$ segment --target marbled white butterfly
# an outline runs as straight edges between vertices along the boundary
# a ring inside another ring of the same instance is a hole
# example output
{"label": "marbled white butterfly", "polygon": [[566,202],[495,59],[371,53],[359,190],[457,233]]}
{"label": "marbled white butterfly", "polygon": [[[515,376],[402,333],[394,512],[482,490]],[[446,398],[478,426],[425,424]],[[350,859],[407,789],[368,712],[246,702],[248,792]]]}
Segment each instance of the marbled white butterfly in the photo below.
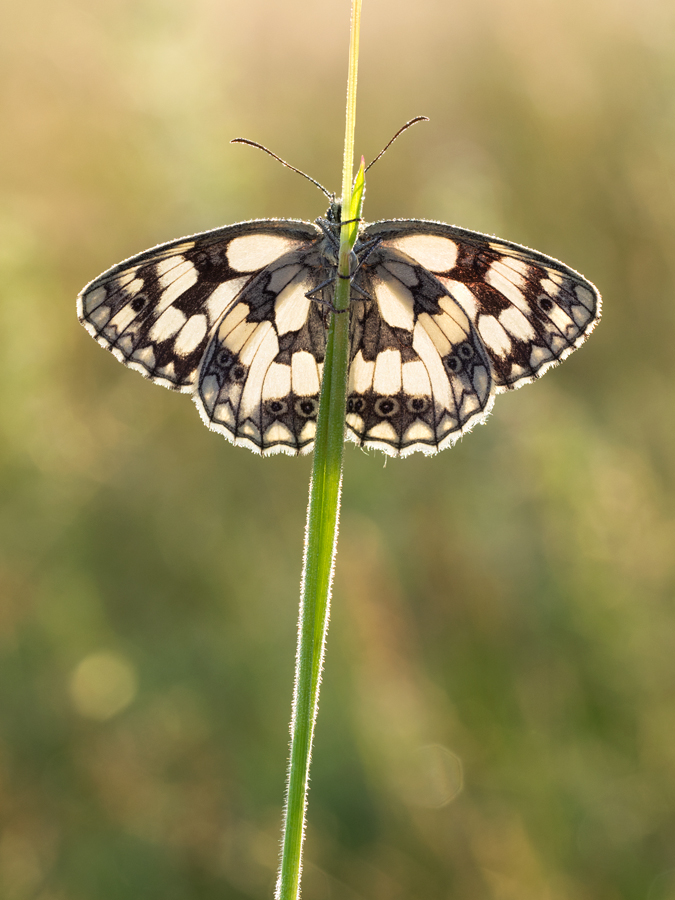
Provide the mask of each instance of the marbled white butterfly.
{"label": "marbled white butterfly", "polygon": [[[525,247],[439,222],[394,219],[361,226],[354,250],[358,263],[351,281],[350,363],[346,423],[347,437],[362,447],[378,449],[397,457],[420,451],[429,455],[450,445],[489,414],[496,394],[529,383],[580,346],[599,320],[601,300],[594,286],[562,263]],[[327,331],[334,292],[339,205],[332,201],[326,220],[306,221],[272,219],[243,222],[162,244],[115,266],[87,285],[78,298],[78,315],[85,328],[120,361],[161,386],[191,394],[206,425],[234,443],[263,454],[307,454],[313,447]]]}

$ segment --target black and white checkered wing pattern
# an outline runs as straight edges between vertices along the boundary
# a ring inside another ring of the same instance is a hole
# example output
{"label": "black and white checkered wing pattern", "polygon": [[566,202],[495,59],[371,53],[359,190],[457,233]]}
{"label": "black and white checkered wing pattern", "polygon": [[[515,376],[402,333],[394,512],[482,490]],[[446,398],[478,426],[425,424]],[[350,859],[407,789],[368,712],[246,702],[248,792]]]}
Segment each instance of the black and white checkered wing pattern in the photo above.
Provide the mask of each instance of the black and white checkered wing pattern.
{"label": "black and white checkered wing pattern", "polygon": [[[440,223],[400,219],[364,227],[356,244],[350,308],[350,361],[347,407],[347,436],[359,445],[402,457],[418,450],[430,454],[450,445],[489,414],[496,393],[526,384],[560,361],[583,342],[600,317],[600,296],[592,284],[561,263],[521,246]],[[310,452],[314,442],[328,326],[332,312],[338,236],[331,233],[334,208],[320,224],[282,220],[251,221],[186,238],[149,250],[111,269],[86,287],[78,299],[78,316],[88,331],[123,363],[163,386],[192,394],[205,423],[234,443],[264,454]]]}
{"label": "black and white checkered wing pattern", "polygon": [[[285,254],[267,267],[242,291],[236,302],[221,319],[204,356],[195,401],[206,424],[236,443],[266,455],[279,452],[301,454],[311,451],[315,436],[328,321],[327,307],[319,304],[308,296],[333,275],[316,246]],[[332,281],[325,290],[327,304],[333,295]]]}
{"label": "black and white checkered wing pattern", "polygon": [[599,320],[601,311],[601,300],[597,289],[577,272],[552,258],[518,245],[441,223],[407,220],[378,223],[367,228],[364,236],[380,236],[383,246],[404,252],[434,275],[470,318],[490,359],[493,381],[497,393],[525,385],[564,359],[584,342]]}
{"label": "black and white checkered wing pattern", "polygon": [[199,369],[207,347],[219,321],[257,274],[285,253],[317,241],[318,228],[308,223],[277,220],[248,222],[185,238],[151,249],[112,268],[85,287],[78,298],[78,317],[91,335],[122,362],[155,382],[172,389],[192,393],[197,385]]}
{"label": "black and white checkered wing pattern", "polygon": [[379,449],[391,455],[404,456],[416,451],[432,453],[451,444],[487,415],[493,401],[493,385],[490,360],[471,320],[438,279],[404,253],[382,245],[372,252],[355,279],[356,287],[371,299],[352,299],[351,352],[347,408],[347,435],[361,446]]}

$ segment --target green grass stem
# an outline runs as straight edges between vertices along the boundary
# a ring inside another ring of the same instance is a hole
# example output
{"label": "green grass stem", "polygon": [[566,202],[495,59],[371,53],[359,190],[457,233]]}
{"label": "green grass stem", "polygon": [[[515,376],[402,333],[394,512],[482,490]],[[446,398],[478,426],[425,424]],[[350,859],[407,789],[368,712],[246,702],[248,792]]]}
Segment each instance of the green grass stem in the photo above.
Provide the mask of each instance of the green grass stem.
{"label": "green grass stem", "polygon": [[[345,224],[341,229],[339,260],[334,301],[337,310],[345,310],[345,314],[333,314],[329,330],[323,374],[309,498],[300,604],[294,693],[291,726],[291,748],[282,837],[281,858],[275,897],[279,900],[298,900],[300,890],[310,764],[330,607],[330,600],[337,543],[342,476],[349,347],[350,255],[359,229]],[[361,0],[353,0],[352,8],[345,145],[343,164],[342,221],[360,215],[365,182],[362,164],[353,188],[352,183],[357,73]]]}

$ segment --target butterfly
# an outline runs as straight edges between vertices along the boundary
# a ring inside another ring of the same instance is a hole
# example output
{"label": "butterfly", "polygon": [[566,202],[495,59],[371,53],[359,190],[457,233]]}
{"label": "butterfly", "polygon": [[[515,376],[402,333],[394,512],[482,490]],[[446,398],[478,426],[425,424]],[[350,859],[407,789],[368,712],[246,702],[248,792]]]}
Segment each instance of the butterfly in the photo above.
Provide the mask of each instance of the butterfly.
{"label": "butterfly", "polygon": [[[439,222],[402,219],[360,225],[351,280],[349,373],[345,436],[360,446],[403,457],[417,451],[430,455],[446,447],[488,416],[497,394],[530,383],[581,345],[600,319],[601,299],[597,289],[577,272],[554,259],[514,243]],[[326,218],[314,222],[278,219],[247,221],[162,244],[116,265],[87,285],[78,297],[78,317],[89,333],[123,363],[159,385],[192,395],[205,424],[231,441],[263,455],[309,453],[314,442],[328,325],[333,311],[340,209],[333,200]]]}

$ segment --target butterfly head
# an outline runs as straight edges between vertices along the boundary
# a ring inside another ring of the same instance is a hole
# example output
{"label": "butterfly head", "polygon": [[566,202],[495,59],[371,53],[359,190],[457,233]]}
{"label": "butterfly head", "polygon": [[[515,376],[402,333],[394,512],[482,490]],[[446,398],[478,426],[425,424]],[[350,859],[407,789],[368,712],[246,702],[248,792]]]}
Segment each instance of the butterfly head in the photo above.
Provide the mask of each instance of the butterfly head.
{"label": "butterfly head", "polygon": [[332,225],[340,225],[342,206],[340,199],[339,201],[334,194],[330,199],[330,203],[326,215],[326,220]]}

